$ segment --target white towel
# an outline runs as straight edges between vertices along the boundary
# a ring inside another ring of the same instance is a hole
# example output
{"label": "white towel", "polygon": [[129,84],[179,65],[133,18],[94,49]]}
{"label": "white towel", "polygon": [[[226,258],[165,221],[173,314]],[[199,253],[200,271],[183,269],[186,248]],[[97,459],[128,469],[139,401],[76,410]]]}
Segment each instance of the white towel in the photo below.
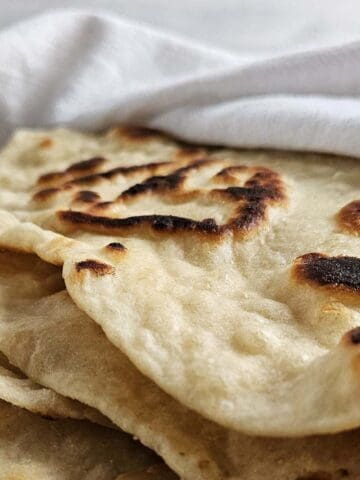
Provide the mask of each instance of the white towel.
{"label": "white towel", "polygon": [[268,147],[331,152],[360,156],[360,42],[343,44],[333,47],[262,60],[247,61],[235,55],[201,46],[107,14],[82,11],[59,11],[17,24],[0,33],[0,140],[4,141],[15,127],[46,127],[60,125],[96,130],[121,122],[145,125],[167,131],[192,142],[251,147]]}

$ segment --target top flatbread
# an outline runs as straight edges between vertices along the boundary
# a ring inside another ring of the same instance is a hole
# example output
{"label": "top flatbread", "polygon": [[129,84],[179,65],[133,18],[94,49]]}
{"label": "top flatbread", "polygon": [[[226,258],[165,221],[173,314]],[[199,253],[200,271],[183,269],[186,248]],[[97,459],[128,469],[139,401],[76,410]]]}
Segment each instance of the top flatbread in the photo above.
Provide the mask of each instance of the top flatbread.
{"label": "top flatbread", "polygon": [[[73,240],[55,236],[30,224],[6,228],[4,221],[1,245],[35,252],[52,263],[64,263],[64,277],[68,291],[80,308],[101,325],[109,339],[132,360],[139,369],[181,402],[225,426],[262,435],[294,435],[333,432],[360,425],[359,382],[358,363],[360,336],[355,327],[359,326],[360,251],[357,210],[360,176],[357,160],[325,156],[280,153],[219,151],[209,152],[188,149],[179,154],[171,142],[149,135],[125,140],[122,131],[97,139],[97,149],[109,144],[114,151],[126,152],[121,157],[70,164],[74,158],[66,154],[67,136],[64,132],[53,141],[62,154],[59,170],[54,164],[46,170],[52,158],[44,159],[30,208],[27,203],[30,194],[23,185],[23,205],[19,203],[19,190],[7,204],[21,220],[30,220],[44,227],[64,233]],[[4,162],[27,170],[29,148],[33,159],[38,158],[39,133],[17,137],[4,153]],[[93,137],[77,137],[82,146],[95,141]],[[140,152],[143,160],[136,166],[134,152]],[[69,145],[73,144],[73,133],[69,134]],[[10,176],[4,169],[3,182]]]}
{"label": "top flatbread", "polygon": [[[226,429],[186,408],[164,392],[140,373],[120,350],[110,343],[99,326],[76,307],[63,287],[60,267],[55,274],[53,267],[30,255],[0,252],[0,347],[18,367],[36,381],[62,394],[88,404],[104,413],[117,425],[136,436],[146,445],[157,451],[182,478],[189,480],[269,480],[269,471],[275,480],[338,480],[345,477],[349,480],[358,480],[360,473],[360,459],[358,453],[360,442],[360,430],[340,434],[290,439],[259,438]],[[145,473],[153,480],[163,480],[172,474],[161,466]],[[21,296],[18,283],[21,278],[26,279],[28,287]],[[44,452],[44,441],[34,445],[35,452]],[[51,450],[44,465],[56,462]],[[56,432],[57,422],[49,422],[47,426],[56,425],[48,434]],[[68,458],[71,466],[76,458],[76,452]],[[131,454],[128,461],[142,462]],[[79,472],[84,468],[80,462]]]}

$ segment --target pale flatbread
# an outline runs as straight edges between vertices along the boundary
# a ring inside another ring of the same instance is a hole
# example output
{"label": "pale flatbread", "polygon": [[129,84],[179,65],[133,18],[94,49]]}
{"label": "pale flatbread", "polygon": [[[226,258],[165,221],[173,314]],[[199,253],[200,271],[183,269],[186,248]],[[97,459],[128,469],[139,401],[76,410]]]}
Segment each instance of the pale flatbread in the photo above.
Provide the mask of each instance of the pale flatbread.
{"label": "pale flatbread", "polygon": [[157,459],[151,452],[132,440],[131,437],[117,430],[99,426],[86,421],[68,420],[49,420],[0,400],[0,480],[114,480],[116,476],[128,472],[136,472],[155,463]]}
{"label": "pale flatbread", "polygon": [[[73,179],[94,174],[101,169],[111,170],[119,166],[130,167],[151,163],[153,175],[162,168],[161,164],[176,160],[184,161],[188,158],[196,158],[201,150],[188,148],[157,134],[140,129],[124,129],[116,128],[102,135],[95,135],[82,133],[65,129],[58,129],[50,131],[38,130],[21,130],[15,133],[13,137],[6,147],[0,152],[0,206],[9,210],[27,210],[34,192],[50,188],[57,183],[57,175],[48,175],[40,180],[35,189],[30,188],[36,184],[41,175],[56,171],[64,171],[62,178]],[[111,180],[115,192],[122,186],[122,176],[141,175],[141,169],[126,169],[122,175],[115,171]],[[48,199],[49,205],[54,204],[54,195],[50,195]],[[147,168],[142,172],[144,179],[147,175]],[[33,202],[35,209],[38,202],[36,198]]]}
{"label": "pale flatbread", "polygon": [[[61,284],[60,268],[55,276],[53,266],[45,264],[34,256],[4,252],[0,256],[0,347],[18,367],[38,382],[62,394],[78,400],[98,409],[120,427],[133,434],[145,444],[158,452],[172,468],[187,480],[267,480],[271,478],[278,480],[298,480],[320,474],[311,478],[338,480],[343,475],[352,480],[356,480],[360,474],[360,461],[358,453],[360,442],[360,431],[329,436],[300,439],[264,439],[247,436],[221,427],[186,408],[159,389],[155,384],[139,373],[124,355],[108,341],[100,328],[75,306]],[[24,291],[24,298],[19,293],[19,278],[27,279],[28,289]]]}
{"label": "pale flatbread", "polygon": [[[5,232],[0,240],[3,245],[36,252],[48,261],[60,264],[65,261],[64,275],[68,291],[77,304],[101,326],[110,340],[145,374],[181,402],[225,426],[260,435],[298,435],[339,431],[360,425],[360,385],[357,365],[359,337],[357,331],[344,335],[360,324],[360,246],[358,212],[360,173],[358,160],[318,155],[218,150],[206,154],[193,149],[177,150],[171,142],[152,135],[137,135],[115,131],[95,139],[68,132],[54,133],[55,151],[39,149],[39,133],[18,134],[3,155],[3,164],[12,172],[3,171],[4,183],[16,169],[33,178],[47,169],[33,189],[20,188],[26,201],[20,206],[18,190],[11,206],[19,219],[32,221],[82,242],[78,244],[27,226]],[[90,160],[69,166],[74,158],[66,152],[74,143],[74,134],[84,150],[95,141],[98,150],[118,152],[116,157],[109,153],[109,161]],[[31,193],[33,197],[31,206],[26,205]],[[142,160],[136,168],[137,154]]]}
{"label": "pale flatbread", "polygon": [[126,473],[119,476],[116,480],[174,480],[178,479],[177,475],[169,469],[163,464],[154,465],[142,471],[133,473]]}
{"label": "pale flatbread", "polygon": [[[0,350],[0,399],[19,407],[24,408],[34,413],[53,418],[63,418],[86,419],[107,426],[111,426],[111,422],[97,411],[76,401],[65,397],[32,381],[28,378],[18,369],[11,364],[3,353]],[[62,281],[59,277],[57,269],[53,267],[39,263],[37,271],[28,275],[23,271],[16,272],[11,263],[6,261],[2,263],[0,275],[2,279],[2,288],[0,294],[1,302],[4,302],[8,295],[15,292],[19,294],[24,298],[32,298],[36,297],[36,289],[33,288],[32,280],[34,275],[43,276],[40,272],[45,272],[47,284],[44,286],[44,290],[50,292],[58,289],[62,285]],[[6,280],[10,274],[12,278],[11,286]],[[3,258],[9,254],[2,253],[1,257]]]}
{"label": "pale flatbread", "polygon": [[33,382],[24,375],[17,369],[10,364],[4,355],[0,353],[0,399],[19,407],[24,408],[34,413],[51,418],[63,418],[86,419],[104,425],[111,426],[111,422],[105,417],[95,410],[74,400],[69,399],[51,390]]}

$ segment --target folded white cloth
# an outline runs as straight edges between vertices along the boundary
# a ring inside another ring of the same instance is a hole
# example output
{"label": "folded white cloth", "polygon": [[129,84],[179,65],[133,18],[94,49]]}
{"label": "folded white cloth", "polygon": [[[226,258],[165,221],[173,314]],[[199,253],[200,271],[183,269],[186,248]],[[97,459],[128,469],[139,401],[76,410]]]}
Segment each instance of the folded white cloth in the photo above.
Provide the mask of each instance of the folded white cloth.
{"label": "folded white cloth", "polygon": [[192,142],[252,147],[268,147],[333,152],[360,156],[360,42],[340,45],[330,48],[256,61],[247,61],[235,55],[201,46],[107,14],[77,11],[58,11],[18,24],[0,33],[0,140],[4,140],[14,128],[21,126],[40,127],[63,125],[94,130],[121,122],[139,124],[162,129]]}

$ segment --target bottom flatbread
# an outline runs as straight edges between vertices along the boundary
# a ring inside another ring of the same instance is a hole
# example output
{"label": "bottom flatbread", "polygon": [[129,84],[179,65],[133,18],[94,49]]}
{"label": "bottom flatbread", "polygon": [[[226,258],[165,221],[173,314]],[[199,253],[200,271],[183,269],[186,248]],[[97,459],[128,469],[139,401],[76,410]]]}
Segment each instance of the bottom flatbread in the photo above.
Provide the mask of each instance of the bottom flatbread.
{"label": "bottom flatbread", "polygon": [[[130,436],[117,430],[96,425],[89,422],[70,419],[49,420],[0,400],[0,480],[113,480],[119,475],[129,472],[138,472],[148,467],[157,460],[153,453],[132,440]],[[144,480],[152,477],[146,477],[145,474],[138,479]]]}
{"label": "bottom flatbread", "polygon": [[121,428],[135,435],[145,444],[158,452],[174,470],[187,480],[211,480],[228,479],[255,480],[337,480],[343,478],[358,480],[360,476],[360,431],[325,436],[294,439],[278,439],[249,437],[223,428],[190,411],[162,391],[152,382],[139,373],[124,355],[108,341],[100,327],[76,307],[63,287],[60,269],[46,264],[35,256],[6,253],[0,254],[0,348],[12,362],[35,381],[64,395],[78,400],[99,410]]}
{"label": "bottom flatbread", "polygon": [[5,356],[0,351],[0,399],[19,407],[24,408],[34,413],[53,418],[63,418],[86,419],[96,423],[108,426],[112,425],[110,421],[96,410],[75,400],[70,399],[63,396],[30,380],[18,369],[10,364]]}
{"label": "bottom flatbread", "polygon": [[168,468],[163,464],[157,464],[149,467],[142,471],[122,474],[115,480],[179,480],[177,475]]}

